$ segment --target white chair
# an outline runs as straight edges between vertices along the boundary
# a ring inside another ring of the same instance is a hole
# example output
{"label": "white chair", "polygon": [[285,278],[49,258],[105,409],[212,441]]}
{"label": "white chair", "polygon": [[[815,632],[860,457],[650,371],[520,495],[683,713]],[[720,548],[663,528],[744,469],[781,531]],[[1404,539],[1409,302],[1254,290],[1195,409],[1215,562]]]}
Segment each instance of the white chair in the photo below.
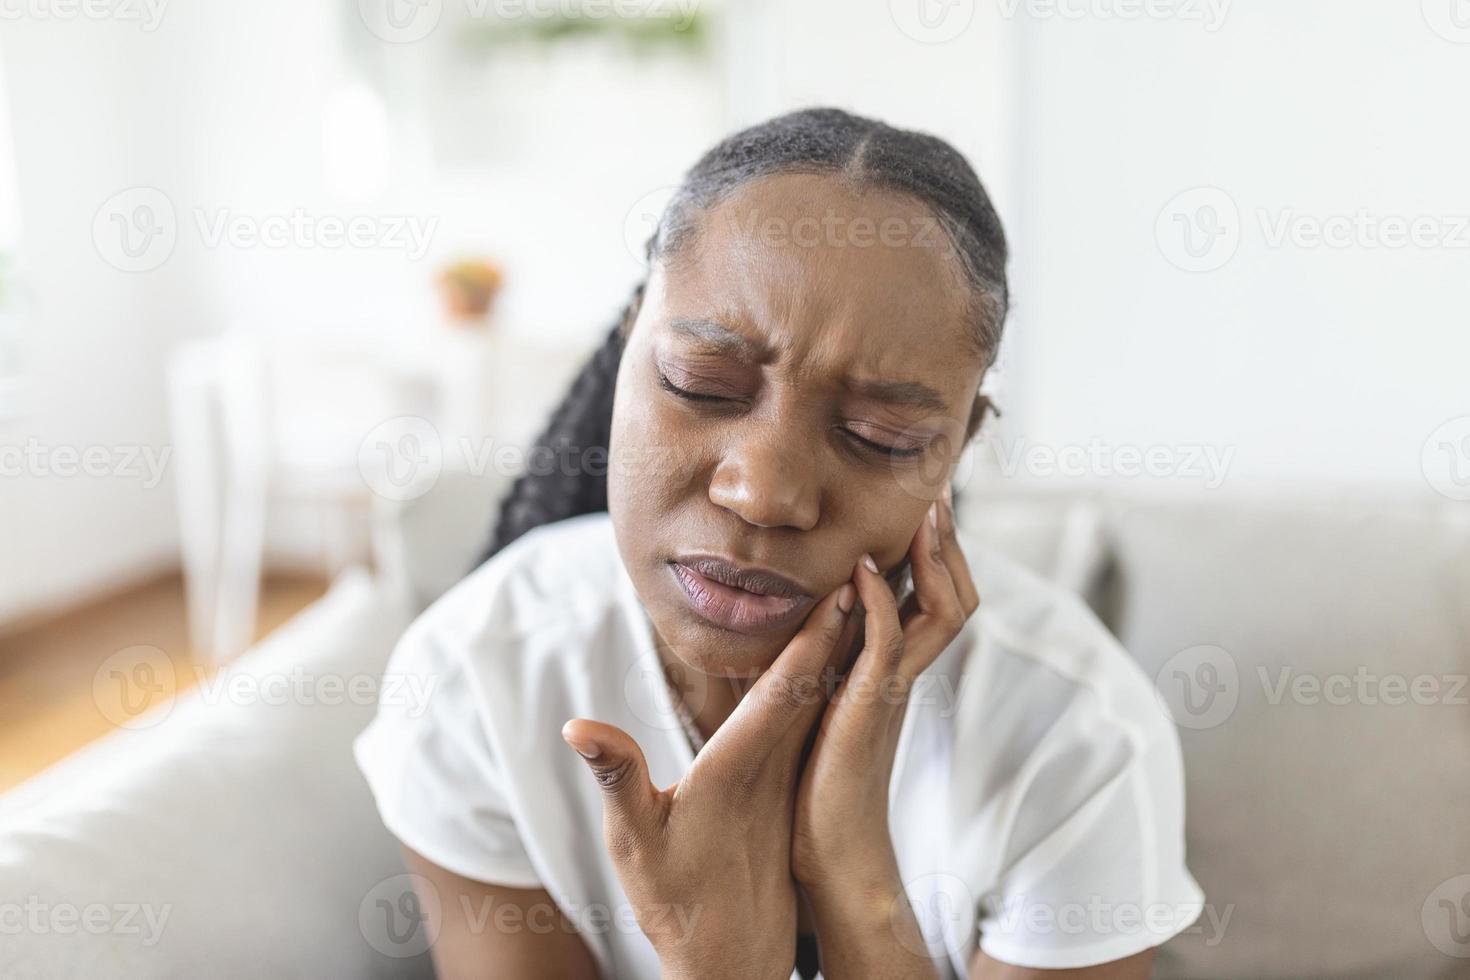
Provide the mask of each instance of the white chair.
{"label": "white chair", "polygon": [[364,556],[375,500],[358,462],[364,437],[387,420],[411,415],[435,423],[447,402],[450,376],[387,345],[363,339],[275,338],[236,333],[193,343],[177,351],[170,368],[170,394],[182,553],[193,647],[221,661],[243,651],[253,639],[270,514],[278,504],[303,505],[319,514],[324,568],[332,576]]}

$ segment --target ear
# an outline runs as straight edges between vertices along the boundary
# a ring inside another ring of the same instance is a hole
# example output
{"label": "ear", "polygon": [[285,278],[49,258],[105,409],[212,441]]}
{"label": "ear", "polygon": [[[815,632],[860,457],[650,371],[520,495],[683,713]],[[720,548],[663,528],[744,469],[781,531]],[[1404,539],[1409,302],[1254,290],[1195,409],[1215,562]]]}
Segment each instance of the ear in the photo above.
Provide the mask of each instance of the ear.
{"label": "ear", "polygon": [[977,391],[971,410],[965,433],[965,440],[967,444],[974,438],[988,416],[992,414],[998,418],[1002,414],[988,396]]}

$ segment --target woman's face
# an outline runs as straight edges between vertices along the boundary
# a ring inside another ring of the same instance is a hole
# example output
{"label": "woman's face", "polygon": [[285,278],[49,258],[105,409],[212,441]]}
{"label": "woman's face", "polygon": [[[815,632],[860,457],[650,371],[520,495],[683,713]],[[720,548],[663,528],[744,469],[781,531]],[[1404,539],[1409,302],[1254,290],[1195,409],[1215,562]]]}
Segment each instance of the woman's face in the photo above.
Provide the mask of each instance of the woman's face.
{"label": "woman's face", "polygon": [[693,242],[665,265],[654,265],[620,362],[609,450],[609,506],[622,559],[662,640],[682,662],[705,673],[749,678],[767,668],[795,634],[814,603],[847,580],[864,551],[886,572],[904,561],[914,534],[951,472],[968,432],[983,366],[971,340],[961,268],[945,234],[922,204],[886,191],[856,189],[829,175],[778,175],[748,183],[700,218]]}

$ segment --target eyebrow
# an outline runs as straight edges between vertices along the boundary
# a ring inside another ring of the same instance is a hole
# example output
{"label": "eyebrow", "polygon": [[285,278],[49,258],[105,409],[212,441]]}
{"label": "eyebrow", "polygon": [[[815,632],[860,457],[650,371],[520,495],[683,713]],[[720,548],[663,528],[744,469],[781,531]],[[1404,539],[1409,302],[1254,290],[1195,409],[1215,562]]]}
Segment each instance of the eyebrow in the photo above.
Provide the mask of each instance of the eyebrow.
{"label": "eyebrow", "polygon": [[949,408],[938,392],[923,383],[912,381],[896,382],[882,381],[852,382],[849,387],[858,394],[880,401],[897,404],[905,404],[940,412],[945,412]]}
{"label": "eyebrow", "polygon": [[[730,353],[758,361],[764,360],[770,352],[767,346],[744,335],[719,321],[703,318],[675,318],[669,321],[670,330],[693,338],[724,353]],[[940,394],[929,386],[917,381],[874,381],[851,381],[846,387],[861,396],[892,404],[908,405],[937,412],[947,412],[948,405]]]}
{"label": "eyebrow", "polygon": [[696,339],[723,352],[736,354],[753,360],[760,360],[769,352],[765,345],[745,336],[727,325],[714,320],[698,318],[673,318],[668,325],[673,331]]}

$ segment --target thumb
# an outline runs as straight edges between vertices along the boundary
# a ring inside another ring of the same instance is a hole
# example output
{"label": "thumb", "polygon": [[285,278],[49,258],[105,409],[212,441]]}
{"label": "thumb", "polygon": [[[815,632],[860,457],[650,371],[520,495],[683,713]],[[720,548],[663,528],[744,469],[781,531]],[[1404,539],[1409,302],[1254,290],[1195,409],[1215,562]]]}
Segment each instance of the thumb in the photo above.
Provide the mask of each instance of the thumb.
{"label": "thumb", "polygon": [[630,832],[639,836],[651,825],[656,815],[657,792],[651,782],[643,753],[635,740],[621,729],[603,723],[582,719],[571,719],[562,728],[562,737],[586,762],[603,793],[605,824],[610,832]]}

